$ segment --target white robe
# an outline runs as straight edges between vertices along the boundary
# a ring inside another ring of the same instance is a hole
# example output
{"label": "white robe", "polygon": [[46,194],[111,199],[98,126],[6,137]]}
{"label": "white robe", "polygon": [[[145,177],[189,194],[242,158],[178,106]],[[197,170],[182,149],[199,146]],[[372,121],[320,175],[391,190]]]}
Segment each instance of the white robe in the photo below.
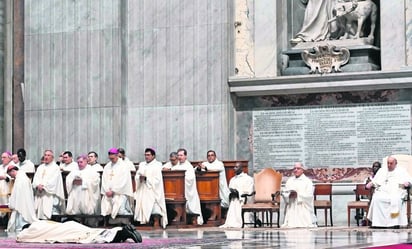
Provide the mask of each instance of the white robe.
{"label": "white robe", "polygon": [[13,210],[8,223],[7,232],[14,232],[21,229],[24,225],[28,223],[30,224],[38,220],[34,208],[34,199],[32,186],[31,181],[27,176],[25,171],[18,170],[17,174],[14,182],[12,194],[11,192],[9,207]]}
{"label": "white robe", "polygon": [[205,162],[201,163],[207,168],[207,170],[215,171],[219,171],[219,196],[221,200],[221,206],[226,208],[229,207],[229,195],[230,193],[227,182],[226,177],[225,169],[223,163],[217,159],[211,163],[207,162]]}
{"label": "white robe", "polygon": [[203,219],[201,209],[200,200],[197,189],[196,180],[195,170],[192,165],[187,159],[184,163],[180,163],[172,168],[172,170],[185,170],[185,188],[186,208],[187,212],[193,214],[198,214],[197,223],[200,225],[204,224],[203,223]]}
{"label": "white robe", "polygon": [[179,164],[173,165],[172,164],[169,160],[169,162],[166,162],[162,167],[162,169],[166,169],[171,170],[173,167],[178,165]]}
{"label": "white robe", "polygon": [[136,171],[136,168],[134,164],[129,158],[125,157],[123,160],[125,164],[129,167],[130,171]]}
{"label": "white robe", "polygon": [[60,169],[63,171],[69,171],[76,170],[78,169],[78,165],[77,162],[72,161],[72,162],[68,164],[63,164],[65,163],[60,164]]}
{"label": "white robe", "polygon": [[[62,178],[61,171],[58,165],[54,161],[48,164],[41,164],[38,168],[34,176],[33,181],[33,187],[35,191],[35,209],[37,213],[37,217],[40,219],[50,219],[53,214],[59,214],[65,211],[65,200],[63,184]],[[37,192],[37,186],[41,184],[45,187],[42,192]]]}
{"label": "white robe", "polygon": [[[117,215],[125,215],[132,214],[130,204],[128,198],[133,198],[133,190],[130,170],[128,166],[124,164],[123,160],[118,159],[117,163],[113,164],[110,162],[105,165],[102,176],[101,193],[103,196],[101,202],[101,213],[103,216],[110,215],[114,220]],[[107,197],[105,193],[110,190],[114,192],[114,197]]]}
{"label": "white robe", "polygon": [[[8,204],[9,200],[8,198],[10,191],[10,181],[8,183],[5,178],[4,180],[0,180],[0,205],[4,205]],[[11,165],[15,165],[13,161],[12,160],[9,164],[5,165],[0,165],[0,176],[3,176],[10,180],[10,175],[9,177],[7,174],[7,167]],[[4,214],[5,213],[1,214],[4,215]]]}
{"label": "white robe", "polygon": [[101,164],[97,163],[94,164],[89,166],[94,170],[96,170],[94,171],[101,173],[99,172],[103,172],[103,168]]}
{"label": "white robe", "polygon": [[123,228],[119,227],[115,227],[111,229],[93,228],[88,227],[74,221],[64,222],[66,223],[60,223],[52,221],[40,220],[32,223],[30,227],[21,231],[16,238],[17,242],[36,243],[53,243],[57,242],[62,243],[100,243],[111,242],[114,238],[117,232]]}
{"label": "white robe", "polygon": [[[290,177],[287,181],[285,187],[282,191],[282,195],[284,199],[286,204],[285,209],[285,213],[286,211],[283,227],[295,228],[296,227],[316,227],[316,222],[314,212],[314,206],[313,202],[314,198],[313,194],[314,190],[313,184],[311,180],[303,174],[297,178],[294,176]],[[289,198],[290,191],[293,190],[297,192],[297,198]]]}
{"label": "white robe", "polygon": [[[66,188],[68,195],[66,213],[71,215],[74,214],[97,214],[99,209],[100,199],[100,176],[89,164],[82,170],[74,170],[69,173],[66,178]],[[73,185],[73,182],[76,178],[80,178],[82,181],[82,185]]]}
{"label": "white robe", "polygon": [[[137,172],[135,177],[136,187],[135,198],[136,202],[134,219],[142,224],[149,223],[151,214],[159,214],[162,216],[161,221],[161,225],[164,229],[168,223],[164,191],[162,171],[162,163],[154,159],[150,163],[144,162],[139,163],[139,168]],[[140,176],[146,176],[146,181],[140,183]]]}
{"label": "white robe", "polygon": [[[232,177],[229,183],[229,189],[236,189],[239,193],[240,199],[232,199],[229,206],[226,217],[225,223],[219,227],[226,228],[242,228],[242,219],[241,214],[242,210],[242,206],[244,203],[244,198],[240,198],[242,194],[251,194],[254,189],[254,182],[253,178],[245,173],[243,172],[239,174]],[[249,214],[245,214],[245,223],[249,223],[250,219]],[[248,203],[251,203],[251,198],[248,198]]]}
{"label": "white robe", "polygon": [[27,173],[33,173],[35,172],[35,168],[34,163],[29,160],[25,160],[25,161],[19,163],[18,165],[19,169],[26,172]]}
{"label": "white robe", "polygon": [[406,206],[404,199],[406,198],[407,192],[402,186],[406,182],[412,183],[412,178],[405,169],[397,165],[393,171],[388,171],[387,167],[381,167],[372,181],[374,186],[376,186],[371,202],[367,218],[372,221],[372,225],[378,227],[405,226],[407,225]]}

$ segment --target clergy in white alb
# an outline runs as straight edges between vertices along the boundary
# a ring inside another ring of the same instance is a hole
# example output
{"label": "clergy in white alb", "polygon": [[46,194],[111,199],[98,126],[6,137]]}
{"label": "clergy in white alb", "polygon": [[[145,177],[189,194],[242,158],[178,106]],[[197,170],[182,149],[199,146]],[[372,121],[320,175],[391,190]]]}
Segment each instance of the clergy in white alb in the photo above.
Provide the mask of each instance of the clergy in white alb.
{"label": "clergy in white alb", "polygon": [[374,178],[366,186],[369,190],[372,186],[375,188],[371,202],[367,218],[372,222],[372,226],[377,227],[407,226],[406,203],[407,192],[405,188],[410,186],[412,181],[411,177],[405,169],[397,165],[397,160],[393,157],[387,157],[387,167],[381,167]]}
{"label": "clergy in white alb", "polygon": [[55,163],[54,158],[53,152],[50,150],[46,150],[44,153],[44,163],[39,166],[36,171],[33,180],[33,184],[35,199],[35,208],[38,219],[50,219],[53,214],[62,214],[65,209],[65,199],[63,183],[60,167]]}
{"label": "clergy in white alb", "polygon": [[103,172],[103,167],[97,162],[98,156],[97,152],[91,151],[88,154],[88,163],[91,167],[95,171],[100,173]]}
{"label": "clergy in white alb", "polygon": [[304,171],[305,169],[301,163],[295,163],[293,170],[294,175],[288,179],[282,192],[282,196],[286,203],[285,208],[285,216],[284,223],[282,227],[292,228],[299,227],[316,227],[316,221],[314,213],[314,206],[313,202],[314,198],[313,193],[314,189],[312,181],[307,177],[305,176]]}
{"label": "clergy in white alb", "polygon": [[[10,185],[10,177],[7,173],[7,169],[10,165],[15,166],[15,164],[12,160],[12,154],[9,152],[3,152],[1,155],[2,165],[0,165],[0,205],[7,205],[9,201]],[[5,213],[4,213],[0,213],[0,216],[4,217]]]}
{"label": "clergy in white alb", "polygon": [[136,168],[133,162],[127,157],[126,158],[126,153],[124,149],[125,148],[118,148],[119,154],[119,159],[123,160],[125,165],[127,165],[128,168],[129,166],[130,171],[136,171]]}
{"label": "clergy in white alb", "polygon": [[162,167],[163,170],[171,170],[173,167],[178,165],[179,163],[177,156],[177,152],[171,152],[169,155],[169,161],[165,163]]}
{"label": "clergy in white alb", "polygon": [[[234,197],[230,199],[230,204],[227,213],[225,223],[219,227],[226,228],[242,228],[242,206],[244,203],[244,198],[240,197],[244,194],[250,195],[254,190],[254,181],[252,177],[247,174],[243,172],[243,165],[237,164],[234,168],[235,172],[235,176],[231,178],[229,184],[229,188],[232,193],[230,195]],[[251,223],[251,213],[245,213],[245,223]],[[250,203],[252,202],[252,197],[248,197],[247,202]]]}
{"label": "clergy in white alb", "polygon": [[7,231],[12,232],[20,231],[25,224],[30,224],[37,220],[36,214],[34,208],[34,201],[33,190],[31,180],[27,177],[26,172],[21,170],[16,166],[10,165],[7,172],[14,179],[13,190],[10,197],[9,203],[9,207],[12,211],[11,215],[8,222]]}
{"label": "clergy in white alb", "polygon": [[[98,228],[91,228],[74,221],[70,221],[62,223],[46,220],[34,221],[28,228],[22,230],[17,236],[16,240],[17,242],[32,243],[80,243],[84,244],[89,243],[115,243],[124,242],[130,239],[137,243],[142,243],[142,236],[130,224],[122,227],[114,227],[110,229]],[[70,245],[67,246],[69,249]]]}
{"label": "clergy in white alb", "polygon": [[77,158],[78,170],[73,170],[67,175],[66,180],[66,188],[68,195],[67,205],[66,209],[66,213],[70,215],[79,214],[96,214],[100,208],[98,205],[100,204],[100,175],[87,164],[87,155],[82,155]]}
{"label": "clergy in white alb", "polygon": [[196,180],[195,170],[192,165],[187,159],[187,151],[184,149],[180,149],[177,151],[179,163],[177,166],[172,167],[172,170],[185,170],[185,187],[186,209],[187,213],[199,215],[197,217],[197,224],[202,226],[203,222],[203,216],[202,216],[200,200],[197,189]]}
{"label": "clergy in white alb", "polygon": [[219,196],[221,200],[221,206],[227,208],[229,205],[229,195],[230,193],[227,182],[224,164],[216,158],[216,154],[214,150],[209,150],[207,153],[207,160],[206,162],[202,162],[196,169],[203,170],[219,171]]}
{"label": "clergy in white alb", "polygon": [[17,155],[19,162],[17,166],[19,166],[19,169],[26,172],[27,173],[34,173],[35,171],[35,167],[33,162],[32,162],[28,159],[26,159],[26,151],[22,148],[17,151]]}
{"label": "clergy in white alb", "polygon": [[168,223],[163,181],[162,170],[162,163],[156,160],[155,155],[155,151],[151,148],[147,148],[145,151],[145,161],[140,163],[135,176],[136,187],[135,196],[135,210],[134,219],[142,224],[149,223],[152,214],[157,214],[161,216],[160,224],[164,229]]}
{"label": "clergy in white alb", "polygon": [[73,161],[73,156],[71,152],[70,151],[66,151],[62,153],[64,154],[63,155],[62,162],[60,165],[60,169],[63,171],[68,171],[77,170],[78,168],[77,162]]}
{"label": "clergy in white alb", "polygon": [[115,219],[117,215],[131,215],[132,211],[130,206],[129,199],[134,197],[133,194],[132,182],[130,170],[118,156],[118,152],[117,148],[110,148],[108,154],[110,162],[105,165],[102,176],[101,193],[103,196],[101,202],[101,214],[104,216],[110,215],[112,219]]}

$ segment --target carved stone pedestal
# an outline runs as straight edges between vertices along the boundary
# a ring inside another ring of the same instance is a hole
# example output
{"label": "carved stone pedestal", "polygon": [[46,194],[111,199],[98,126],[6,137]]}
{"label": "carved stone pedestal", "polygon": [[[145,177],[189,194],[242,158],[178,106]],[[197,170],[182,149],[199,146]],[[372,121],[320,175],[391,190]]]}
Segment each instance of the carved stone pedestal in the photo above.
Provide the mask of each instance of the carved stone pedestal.
{"label": "carved stone pedestal", "polygon": [[[342,47],[346,47],[350,51],[350,55],[349,62],[345,65],[340,68],[342,72],[356,72],[375,71],[380,69],[380,50],[378,47],[370,45],[358,45],[344,46],[345,44],[339,41],[330,41],[327,45],[333,45],[338,48]],[[306,75],[310,74],[310,69],[303,60],[301,55],[305,48],[294,48],[282,52],[285,56],[284,64],[286,65],[282,71],[282,75],[286,76],[299,75]],[[310,52],[314,52],[313,48],[309,49],[306,49]]]}

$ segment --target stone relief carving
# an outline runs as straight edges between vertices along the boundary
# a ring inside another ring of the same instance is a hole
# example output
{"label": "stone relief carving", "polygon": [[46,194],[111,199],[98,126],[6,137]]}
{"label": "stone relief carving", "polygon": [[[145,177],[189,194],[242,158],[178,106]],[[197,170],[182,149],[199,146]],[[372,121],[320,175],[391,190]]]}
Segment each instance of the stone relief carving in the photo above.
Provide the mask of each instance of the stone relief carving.
{"label": "stone relief carving", "polygon": [[314,47],[314,53],[309,52],[307,49],[302,52],[302,58],[305,63],[310,67],[310,73],[319,73],[321,74],[335,72],[339,72],[341,71],[340,67],[345,64],[349,61],[350,53],[347,48],[343,48],[337,49],[336,46],[331,46],[328,45],[324,46],[320,46]]}
{"label": "stone relief carving", "polygon": [[[367,38],[361,43],[369,44],[373,44],[374,40],[374,34],[376,25],[377,13],[377,5],[370,0],[300,0],[301,3],[306,5],[305,13],[302,26],[300,30],[290,41],[291,44],[295,46],[306,42],[318,42],[332,40],[359,39],[367,35]],[[365,27],[365,21],[370,18],[370,27]],[[365,29],[370,30],[369,34],[365,34]]]}

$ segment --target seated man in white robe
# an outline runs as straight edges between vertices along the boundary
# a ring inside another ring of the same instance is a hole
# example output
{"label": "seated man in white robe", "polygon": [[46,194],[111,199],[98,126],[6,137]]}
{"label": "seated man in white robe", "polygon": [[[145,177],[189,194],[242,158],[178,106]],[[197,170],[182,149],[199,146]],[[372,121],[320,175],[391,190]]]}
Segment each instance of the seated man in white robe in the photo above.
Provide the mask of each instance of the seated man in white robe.
{"label": "seated man in white robe", "polygon": [[156,156],[155,150],[151,148],[145,148],[145,161],[140,163],[135,176],[136,187],[135,198],[136,202],[134,219],[142,224],[150,223],[151,214],[156,214],[161,216],[160,224],[164,229],[168,223],[163,181],[162,170],[162,163],[156,160],[155,156]]}
{"label": "seated man in white robe", "polygon": [[44,163],[38,167],[33,179],[33,184],[35,199],[35,208],[37,215],[38,219],[51,219],[52,214],[62,214],[65,209],[65,199],[63,183],[60,167],[55,163],[54,158],[53,151],[47,149],[44,153]]}
{"label": "seated man in white robe", "polygon": [[7,229],[8,232],[13,232],[20,231],[24,225],[33,223],[33,222],[38,220],[34,208],[34,201],[33,190],[32,186],[31,181],[27,176],[25,171],[21,170],[16,166],[10,165],[8,168],[7,172],[10,177],[15,179],[14,180],[13,190],[10,197],[9,207],[12,211],[8,224]]}
{"label": "seated man in white robe", "polygon": [[219,171],[219,196],[221,200],[221,206],[227,208],[229,205],[229,195],[230,193],[227,182],[226,177],[225,169],[223,163],[216,158],[216,154],[214,150],[209,150],[207,153],[207,161],[202,163],[197,166],[197,170],[207,171],[208,170],[215,171]]}
{"label": "seated man in white robe", "polygon": [[[115,219],[117,215],[132,215],[132,210],[129,202],[129,198],[133,198],[133,190],[130,170],[128,166],[124,164],[123,160],[120,159],[118,155],[119,153],[117,148],[112,148],[108,150],[108,155],[110,162],[105,165],[102,176],[101,193],[103,196],[101,202],[101,214],[104,216],[110,215],[112,219]],[[127,224],[130,222],[125,219],[118,219],[117,221],[109,220],[112,223],[118,223],[118,222]]]}
{"label": "seated man in white robe", "polygon": [[197,224],[202,226],[203,222],[203,216],[202,216],[200,200],[197,189],[196,180],[195,170],[192,165],[187,159],[187,151],[184,149],[179,149],[177,152],[178,155],[179,165],[172,167],[172,170],[185,170],[185,190],[186,206],[186,210],[188,214],[197,214]]}
{"label": "seated man in white robe", "polygon": [[34,173],[35,171],[35,167],[33,162],[32,162],[28,159],[26,159],[26,151],[22,148],[17,150],[17,156],[19,161],[18,165],[20,169],[28,173]]}
{"label": "seated man in white robe", "polygon": [[[68,195],[66,213],[70,215],[80,214],[84,214],[91,215],[98,214],[100,201],[100,175],[93,169],[87,163],[87,155],[82,155],[77,158],[78,170],[73,170],[67,175],[66,180],[66,188]],[[96,225],[94,219],[85,221],[89,224],[93,223],[93,225]]]}
{"label": "seated man in white robe", "polygon": [[16,238],[17,242],[32,243],[84,243],[82,244],[91,243],[112,243],[125,242],[129,239],[133,240],[136,243],[142,243],[142,238],[140,233],[135,230],[135,228],[130,225],[125,225],[121,227],[115,227],[110,229],[96,228],[91,228],[74,221],[70,221],[62,223],[51,221],[40,220],[34,222],[29,226],[21,231]]}
{"label": "seated man in white robe", "polygon": [[294,176],[292,176],[288,179],[284,188],[282,191],[282,195],[284,199],[286,204],[285,209],[286,214],[285,215],[284,223],[282,227],[292,228],[301,227],[316,227],[316,221],[314,213],[314,197],[313,195],[314,189],[312,181],[303,173],[305,169],[302,164],[298,162],[294,164],[293,172]]}
{"label": "seated man in white robe", "polygon": [[163,170],[171,170],[173,167],[178,165],[179,163],[177,156],[177,152],[171,152],[169,155],[169,162],[166,162],[162,167]]}
{"label": "seated man in white robe", "polygon": [[[242,206],[244,203],[244,198],[241,196],[245,194],[250,195],[254,190],[254,178],[243,172],[243,165],[237,164],[234,168],[235,172],[235,176],[231,178],[229,183],[230,195],[230,204],[227,213],[225,223],[219,227],[226,228],[242,228],[242,219],[241,214],[242,210]],[[250,223],[252,219],[251,217],[252,213],[245,213],[245,223]],[[252,197],[248,197],[247,202],[250,203],[252,202]]]}
{"label": "seated man in white robe", "polygon": [[407,226],[406,204],[405,202],[407,194],[406,188],[410,186],[412,181],[412,178],[404,168],[397,166],[397,160],[393,157],[387,157],[387,167],[383,167],[378,171],[376,175],[366,186],[367,190],[373,187],[375,188],[371,202],[367,218],[372,222],[372,227],[394,227]]}

